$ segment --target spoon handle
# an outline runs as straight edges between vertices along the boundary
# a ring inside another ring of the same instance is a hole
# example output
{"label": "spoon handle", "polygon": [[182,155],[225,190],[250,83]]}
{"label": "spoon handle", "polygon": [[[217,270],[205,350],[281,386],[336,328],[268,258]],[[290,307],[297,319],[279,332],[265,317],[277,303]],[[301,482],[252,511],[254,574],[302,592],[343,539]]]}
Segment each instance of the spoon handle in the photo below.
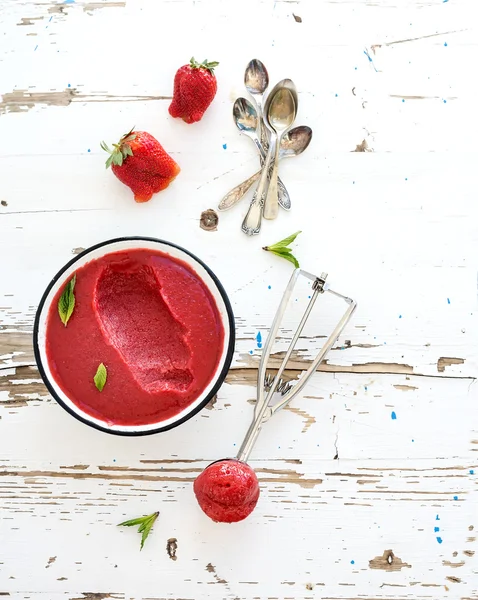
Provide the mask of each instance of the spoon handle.
{"label": "spoon handle", "polygon": [[245,195],[250,188],[259,178],[261,174],[260,170],[237,186],[231,190],[223,197],[218,206],[218,210],[223,211],[230,209],[233,206]]}
{"label": "spoon handle", "polygon": [[283,183],[279,176],[277,180],[278,190],[278,201],[280,206],[286,211],[290,210],[291,206],[291,202],[289,194]]}
{"label": "spoon handle", "polygon": [[[225,211],[233,207],[241,200],[251,187],[259,178],[261,174],[261,169],[253,175],[232,189],[223,197],[218,206],[218,210]],[[288,192],[280,178],[278,178],[278,200],[281,207],[285,210],[290,210],[291,206],[291,201]]]}
{"label": "spoon handle", "polygon": [[268,187],[268,179],[269,169],[272,157],[271,149],[270,148],[263,165],[259,183],[255,191],[248,211],[242,224],[242,231],[248,236],[256,235],[260,232],[261,226],[263,208]]}
{"label": "spoon handle", "polygon": [[275,156],[272,167],[272,172],[270,176],[270,181],[267,196],[265,200],[265,204],[263,214],[264,218],[271,220],[276,218],[278,214],[278,167],[279,159],[280,137],[276,135],[274,148]]}

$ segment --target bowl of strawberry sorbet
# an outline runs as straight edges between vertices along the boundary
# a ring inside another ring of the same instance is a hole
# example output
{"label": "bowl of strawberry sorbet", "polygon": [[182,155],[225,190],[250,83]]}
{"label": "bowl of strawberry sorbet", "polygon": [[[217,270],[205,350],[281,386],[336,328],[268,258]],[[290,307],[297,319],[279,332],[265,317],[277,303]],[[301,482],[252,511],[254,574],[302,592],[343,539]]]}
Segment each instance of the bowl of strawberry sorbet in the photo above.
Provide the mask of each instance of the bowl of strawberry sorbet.
{"label": "bowl of strawberry sorbet", "polygon": [[235,339],[232,308],[224,288],[209,267],[190,252],[170,242],[146,237],[128,237],[109,240],[88,248],[63,267],[48,285],[37,310],[34,327],[34,352],[41,376],[50,393],[63,408],[82,422],[102,431],[120,435],[146,435],[168,430],[183,423],[204,408],[217,392],[226,377],[233,355]]}

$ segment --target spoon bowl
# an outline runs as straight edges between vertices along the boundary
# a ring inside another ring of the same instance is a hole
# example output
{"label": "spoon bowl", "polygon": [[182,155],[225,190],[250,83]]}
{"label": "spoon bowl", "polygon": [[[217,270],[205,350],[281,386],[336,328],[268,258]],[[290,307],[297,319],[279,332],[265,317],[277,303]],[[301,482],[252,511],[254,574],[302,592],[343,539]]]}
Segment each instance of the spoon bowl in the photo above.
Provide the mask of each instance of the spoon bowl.
{"label": "spoon bowl", "polygon": [[245,71],[244,82],[246,89],[251,95],[263,95],[269,84],[269,76],[265,66],[259,59],[253,59],[248,64]]}
{"label": "spoon bowl", "polygon": [[312,139],[312,129],[307,126],[297,126],[285,133],[282,137],[280,144],[280,158],[296,156],[305,151],[309,145]]}
{"label": "spoon bowl", "polygon": [[286,88],[281,88],[272,97],[268,105],[267,116],[266,114],[267,122],[273,131],[277,134],[287,130],[292,124],[295,119],[296,113],[296,107],[293,95],[290,90]]}
{"label": "spoon bowl", "polygon": [[242,133],[255,135],[257,130],[259,119],[257,112],[251,102],[244,98],[238,98],[235,102],[233,108],[233,117],[237,127]]}

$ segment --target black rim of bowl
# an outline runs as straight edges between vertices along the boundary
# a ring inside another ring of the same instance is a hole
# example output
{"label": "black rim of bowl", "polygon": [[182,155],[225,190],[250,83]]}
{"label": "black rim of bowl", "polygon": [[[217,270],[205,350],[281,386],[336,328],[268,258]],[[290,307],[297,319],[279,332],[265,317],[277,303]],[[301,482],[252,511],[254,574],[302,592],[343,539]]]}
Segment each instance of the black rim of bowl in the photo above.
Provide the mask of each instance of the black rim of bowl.
{"label": "black rim of bowl", "polygon": [[[231,304],[224,288],[215,274],[205,263],[192,253],[180,246],[171,242],[157,238],[142,236],[127,236],[107,240],[92,246],[88,248],[76,256],[60,269],[50,282],[42,296],[35,317],[33,335],[34,356],[41,376],[49,392],[62,408],[78,420],[96,429],[110,434],[124,436],[137,436],[150,435],[170,430],[185,422],[202,410],[215,395],[223,383],[228,372],[233,356],[235,345],[235,322]],[[143,431],[139,430],[124,431],[107,428],[89,420],[73,410],[59,397],[45,372],[40,354],[38,339],[40,316],[42,312],[48,295],[55,284],[65,271],[86,255],[97,249],[119,242],[130,242],[145,241],[158,243],[178,249],[193,259],[205,269],[215,284],[222,298],[227,312],[229,331],[229,342],[223,367],[213,387],[200,404],[185,416],[170,424]]]}

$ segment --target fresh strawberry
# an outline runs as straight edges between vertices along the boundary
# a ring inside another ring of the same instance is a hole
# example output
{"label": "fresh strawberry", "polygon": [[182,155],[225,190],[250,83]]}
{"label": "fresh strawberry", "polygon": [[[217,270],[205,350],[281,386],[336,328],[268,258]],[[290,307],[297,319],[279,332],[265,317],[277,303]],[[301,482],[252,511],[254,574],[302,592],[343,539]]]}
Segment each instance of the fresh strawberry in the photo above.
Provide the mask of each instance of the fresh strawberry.
{"label": "fresh strawberry", "polygon": [[181,67],[175,75],[173,100],[169,108],[169,112],[172,117],[180,117],[187,123],[193,123],[200,120],[216,95],[217,87],[217,82],[214,72],[214,68],[220,63],[216,62],[207,62],[207,60],[200,64],[192,57],[190,63]]}
{"label": "fresh strawberry", "polygon": [[111,167],[116,177],[133,190],[135,202],[145,202],[151,199],[152,195],[166,188],[180,172],[180,168],[172,158],[165,151],[158,141],[150,133],[132,130],[121,138],[118,144],[113,144],[112,150],[102,141],[101,148],[110,154],[106,162],[106,168]]}

